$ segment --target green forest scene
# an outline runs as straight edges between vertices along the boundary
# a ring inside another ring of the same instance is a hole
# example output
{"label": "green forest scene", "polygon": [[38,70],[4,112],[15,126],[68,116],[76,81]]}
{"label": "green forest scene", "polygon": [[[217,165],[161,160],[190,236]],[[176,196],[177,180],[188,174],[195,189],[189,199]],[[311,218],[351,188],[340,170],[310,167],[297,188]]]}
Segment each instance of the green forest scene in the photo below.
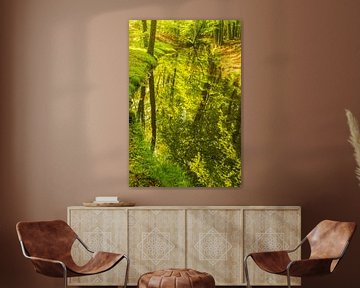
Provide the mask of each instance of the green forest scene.
{"label": "green forest scene", "polygon": [[242,180],[241,141],[241,102],[242,94],[241,71],[242,23],[238,20],[129,20],[129,173],[129,187],[239,187]]}

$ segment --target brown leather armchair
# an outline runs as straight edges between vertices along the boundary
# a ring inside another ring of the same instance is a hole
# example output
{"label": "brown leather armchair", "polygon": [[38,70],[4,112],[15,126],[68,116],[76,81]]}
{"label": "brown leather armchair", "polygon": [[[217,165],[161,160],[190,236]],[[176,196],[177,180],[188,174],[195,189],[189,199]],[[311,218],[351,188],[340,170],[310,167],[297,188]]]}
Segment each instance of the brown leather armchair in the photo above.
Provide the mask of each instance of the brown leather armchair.
{"label": "brown leather armchair", "polygon": [[[249,277],[247,263],[248,258],[251,257],[258,266],[263,270],[270,273],[282,275],[286,275],[287,279],[288,287],[291,288],[290,276],[301,277],[328,274],[334,271],[335,268],[343,256],[356,229],[356,223],[352,222],[341,222],[328,220],[324,220],[317,225],[301,242],[297,247],[291,250],[281,251],[275,251],[251,253],[244,258],[244,269],[247,287],[251,287]],[[288,254],[295,251],[308,240],[311,249],[310,258],[292,261]]]}
{"label": "brown leather armchair", "polygon": [[[67,277],[74,277],[91,275],[101,273],[110,270],[122,260],[125,259],[127,262],[125,275],[124,288],[126,288],[128,276],[129,259],[125,254],[121,254],[106,252],[94,252],[89,249],[67,223],[61,220],[55,220],[53,221],[27,222],[21,222],[17,223],[16,228],[23,254],[26,258],[30,259],[36,271],[41,274],[52,277],[64,278],[64,282],[65,288],[67,287]],[[74,261],[71,255],[71,247],[76,240],[80,242],[84,247],[92,256],[88,262],[82,266],[78,266]]]}

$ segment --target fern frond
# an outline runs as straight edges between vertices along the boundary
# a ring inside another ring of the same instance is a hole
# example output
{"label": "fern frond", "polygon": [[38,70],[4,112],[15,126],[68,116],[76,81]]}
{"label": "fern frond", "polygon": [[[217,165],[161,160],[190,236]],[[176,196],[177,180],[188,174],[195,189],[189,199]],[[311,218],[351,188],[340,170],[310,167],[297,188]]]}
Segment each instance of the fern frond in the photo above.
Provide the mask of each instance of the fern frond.
{"label": "fern frond", "polygon": [[346,115],[349,128],[350,132],[350,136],[348,140],[353,147],[354,149],[354,155],[357,166],[355,172],[356,176],[359,181],[359,186],[360,184],[360,133],[358,121],[350,111],[346,109]]}

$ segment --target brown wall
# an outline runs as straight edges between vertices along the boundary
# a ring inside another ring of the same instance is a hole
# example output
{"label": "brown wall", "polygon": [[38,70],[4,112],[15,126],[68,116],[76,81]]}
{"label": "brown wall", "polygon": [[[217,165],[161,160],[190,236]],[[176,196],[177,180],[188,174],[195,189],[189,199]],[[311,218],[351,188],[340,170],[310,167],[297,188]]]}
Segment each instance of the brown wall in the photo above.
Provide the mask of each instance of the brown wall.
{"label": "brown wall", "polygon": [[[355,164],[349,143],[344,108],[350,108],[360,119],[360,1],[311,0],[307,1],[211,0],[15,0],[3,0],[0,4],[1,38],[0,89],[1,93],[0,116],[1,139],[0,146],[0,204],[2,208],[0,224],[1,258],[0,287],[62,287],[62,282],[36,275],[21,256],[15,233],[15,223],[20,220],[66,218],[66,207],[91,200],[96,195],[118,194],[122,199],[134,201],[139,205],[302,205],[303,235],[318,221],[325,218],[360,221],[360,189],[354,175]],[[239,18],[243,20],[243,113],[242,117],[243,183],[239,189],[190,189],[128,188],[128,173],[127,20],[137,18]],[[356,235],[348,253],[333,276],[303,280],[303,287],[335,287],[357,287],[357,260],[360,256],[360,236]]]}

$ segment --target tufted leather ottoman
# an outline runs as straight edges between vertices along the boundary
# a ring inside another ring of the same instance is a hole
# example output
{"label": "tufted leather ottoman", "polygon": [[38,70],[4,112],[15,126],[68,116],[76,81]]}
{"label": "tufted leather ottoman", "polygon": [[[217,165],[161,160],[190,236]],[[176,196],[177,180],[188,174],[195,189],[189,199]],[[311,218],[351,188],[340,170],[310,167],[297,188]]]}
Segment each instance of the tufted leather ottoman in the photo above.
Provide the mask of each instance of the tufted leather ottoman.
{"label": "tufted leather ottoman", "polygon": [[168,269],[145,273],[141,275],[138,281],[138,288],[215,288],[215,281],[212,275],[204,272],[200,272],[195,270],[189,269]]}

